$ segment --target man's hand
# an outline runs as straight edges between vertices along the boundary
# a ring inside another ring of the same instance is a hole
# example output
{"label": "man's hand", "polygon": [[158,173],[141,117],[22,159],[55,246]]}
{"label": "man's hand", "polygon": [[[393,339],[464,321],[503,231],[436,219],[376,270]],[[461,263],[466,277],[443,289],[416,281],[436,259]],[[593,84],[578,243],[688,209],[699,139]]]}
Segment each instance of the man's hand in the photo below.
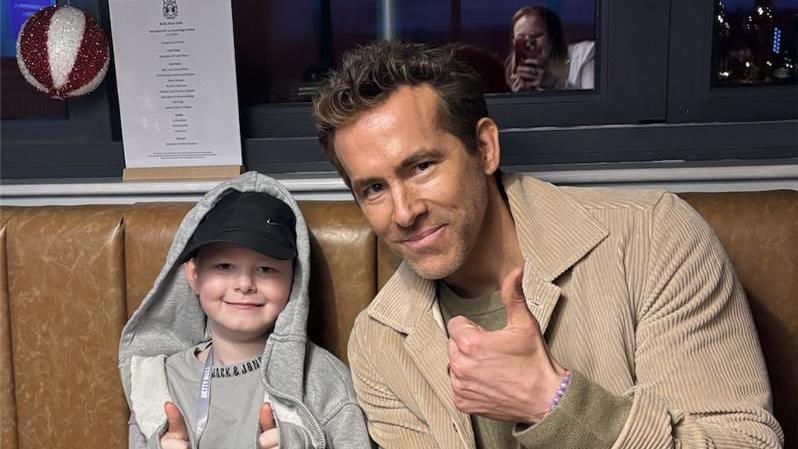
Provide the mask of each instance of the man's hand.
{"label": "man's hand", "polygon": [[160,437],[160,444],[162,449],[190,449],[190,445],[188,433],[185,424],[184,420],[179,410],[175,404],[171,402],[166,402],[163,407],[167,417],[167,427],[166,432]]}
{"label": "man's hand", "polygon": [[565,373],[549,353],[537,321],[527,307],[521,287],[522,268],[516,268],[503,281],[501,296],[507,316],[506,328],[490,333],[462,316],[453,317],[446,325],[450,336],[448,347],[450,366],[450,374],[455,406],[464,413],[474,414],[500,421],[529,424],[540,422],[548,411],[552,399]]}
{"label": "man's hand", "polygon": [[278,431],[276,428],[272,408],[268,402],[263,404],[260,410],[259,419],[262,431],[259,437],[259,449],[279,449],[279,438]]}

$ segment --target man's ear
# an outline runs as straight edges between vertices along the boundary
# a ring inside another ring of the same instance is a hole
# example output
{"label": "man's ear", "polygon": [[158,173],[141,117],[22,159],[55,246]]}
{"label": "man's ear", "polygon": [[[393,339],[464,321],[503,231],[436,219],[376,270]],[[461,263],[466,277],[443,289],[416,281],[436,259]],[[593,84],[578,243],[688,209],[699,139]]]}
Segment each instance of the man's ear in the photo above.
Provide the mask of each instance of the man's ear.
{"label": "man's ear", "polygon": [[495,122],[490,117],[483,117],[476,123],[476,136],[479,153],[485,174],[489,176],[494,174],[499,167],[500,159],[500,149],[498,128]]}
{"label": "man's ear", "polygon": [[198,295],[197,281],[198,275],[197,267],[194,257],[184,263],[184,268],[185,274],[191,288],[192,292],[196,295]]}

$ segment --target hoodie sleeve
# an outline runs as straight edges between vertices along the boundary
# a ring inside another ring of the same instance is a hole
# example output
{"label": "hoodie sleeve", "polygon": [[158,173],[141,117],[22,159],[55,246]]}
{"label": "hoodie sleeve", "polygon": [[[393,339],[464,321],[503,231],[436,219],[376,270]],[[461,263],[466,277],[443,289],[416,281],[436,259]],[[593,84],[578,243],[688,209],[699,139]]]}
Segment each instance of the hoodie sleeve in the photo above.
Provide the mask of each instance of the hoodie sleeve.
{"label": "hoodie sleeve", "polygon": [[[131,412],[131,416],[129,420],[128,445],[129,449],[161,449],[159,438],[153,438],[148,441],[141,431],[136,422]],[[161,429],[157,433],[158,434],[162,433]]]}
{"label": "hoodie sleeve", "polygon": [[333,417],[323,424],[326,435],[329,443],[328,447],[332,449],[359,448],[363,449],[373,447],[370,438],[369,438],[364,415],[358,404],[350,403],[341,408]]}
{"label": "hoodie sleeve", "polygon": [[[278,424],[279,434],[279,448],[315,449],[311,437],[310,432],[301,426],[292,423],[282,422]],[[260,447],[257,443],[255,447]]]}

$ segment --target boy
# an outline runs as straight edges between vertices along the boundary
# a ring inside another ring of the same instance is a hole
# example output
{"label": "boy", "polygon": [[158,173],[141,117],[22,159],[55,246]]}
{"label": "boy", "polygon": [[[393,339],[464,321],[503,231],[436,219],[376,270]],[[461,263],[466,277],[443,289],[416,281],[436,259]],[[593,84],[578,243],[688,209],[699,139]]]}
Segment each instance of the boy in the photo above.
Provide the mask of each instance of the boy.
{"label": "boy", "polygon": [[124,328],[120,344],[120,370],[131,413],[129,428],[129,448],[276,448],[370,447],[362,411],[357,405],[347,367],[328,352],[307,341],[305,330],[308,310],[309,244],[306,226],[297,205],[285,188],[272,179],[251,171],[221,185],[205,195],[186,216],[176,234],[162,269],[152,288]]}

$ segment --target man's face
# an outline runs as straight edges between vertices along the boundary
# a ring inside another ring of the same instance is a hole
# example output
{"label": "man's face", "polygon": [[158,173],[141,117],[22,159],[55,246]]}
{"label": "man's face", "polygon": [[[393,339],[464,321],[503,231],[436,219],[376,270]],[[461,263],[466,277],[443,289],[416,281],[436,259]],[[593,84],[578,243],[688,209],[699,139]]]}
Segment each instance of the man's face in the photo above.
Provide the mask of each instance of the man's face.
{"label": "man's face", "polygon": [[417,87],[401,87],[379,107],[363,113],[353,122],[337,130],[334,144],[338,158],[351,181],[352,190],[359,205],[375,232],[389,248],[399,255],[422,277],[429,279],[442,279],[454,273],[462,267],[478,238],[487,203],[487,182],[494,169],[485,169],[480,154],[471,154],[460,140],[437,126],[437,112],[439,97],[431,87],[422,85]]}

